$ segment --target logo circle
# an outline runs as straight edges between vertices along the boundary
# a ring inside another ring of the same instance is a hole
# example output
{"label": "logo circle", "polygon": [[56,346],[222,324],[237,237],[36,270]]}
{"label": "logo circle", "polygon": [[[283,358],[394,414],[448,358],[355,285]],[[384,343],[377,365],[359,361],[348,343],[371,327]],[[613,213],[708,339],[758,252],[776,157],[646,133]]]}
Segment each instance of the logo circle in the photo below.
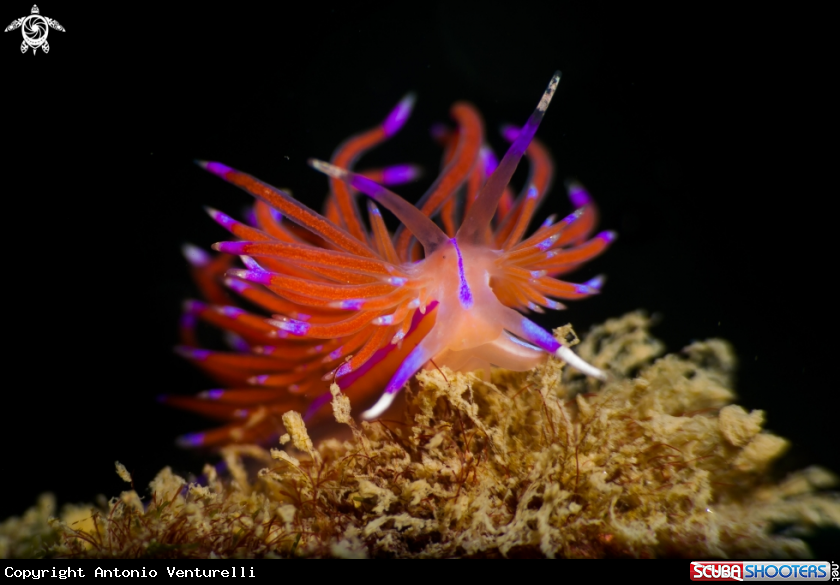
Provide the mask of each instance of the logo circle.
{"label": "logo circle", "polygon": [[22,32],[25,42],[31,47],[36,48],[45,42],[48,34],[49,27],[45,18],[37,14],[32,14],[25,18],[22,24]]}

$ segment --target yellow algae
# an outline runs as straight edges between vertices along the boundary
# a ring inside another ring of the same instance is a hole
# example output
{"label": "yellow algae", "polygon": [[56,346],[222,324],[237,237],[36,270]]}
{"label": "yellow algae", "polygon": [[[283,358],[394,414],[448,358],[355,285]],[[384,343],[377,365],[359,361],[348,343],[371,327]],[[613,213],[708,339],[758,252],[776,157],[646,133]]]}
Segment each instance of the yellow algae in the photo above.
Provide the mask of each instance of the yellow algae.
{"label": "yellow algae", "polygon": [[[662,344],[649,334],[649,320],[639,312],[601,324],[580,341],[569,326],[555,330],[555,337],[574,346],[583,358],[612,374],[605,384],[579,375],[554,359],[530,372],[493,371],[489,377],[434,369],[422,371],[410,385],[404,417],[356,424],[350,415],[350,400],[335,387],[332,401],[336,422],[350,426],[350,440],[327,439],[313,445],[300,414],[286,413],[285,450],[243,446],[222,450],[229,470],[223,478],[207,465],[204,485],[190,483],[164,468],[141,499],[134,490],[95,505],[67,507],[57,514],[54,499],[45,495],[33,509],[0,525],[0,556],[9,557],[401,557],[802,557],[810,555],[802,536],[818,526],[840,526],[840,500],[825,491],[838,485],[835,475],[813,466],[778,481],[771,474],[772,466],[790,444],[764,429],[764,412],[748,411],[733,403],[734,354],[728,344],[718,339],[695,343],[679,353],[662,356]],[[776,533],[780,525],[794,528]]]}

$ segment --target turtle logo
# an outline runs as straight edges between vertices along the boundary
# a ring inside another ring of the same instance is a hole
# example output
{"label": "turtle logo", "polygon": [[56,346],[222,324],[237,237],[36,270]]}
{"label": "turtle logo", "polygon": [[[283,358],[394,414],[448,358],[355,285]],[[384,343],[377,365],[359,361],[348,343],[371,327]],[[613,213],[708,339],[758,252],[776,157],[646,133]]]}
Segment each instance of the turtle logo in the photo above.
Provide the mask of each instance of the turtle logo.
{"label": "turtle logo", "polygon": [[23,42],[20,47],[22,53],[25,53],[30,46],[33,51],[34,55],[40,46],[44,53],[49,53],[49,45],[47,41],[48,32],[50,27],[59,31],[64,32],[65,30],[57,21],[40,15],[37,5],[33,5],[30,15],[13,21],[3,32],[7,32],[19,28],[22,28]]}

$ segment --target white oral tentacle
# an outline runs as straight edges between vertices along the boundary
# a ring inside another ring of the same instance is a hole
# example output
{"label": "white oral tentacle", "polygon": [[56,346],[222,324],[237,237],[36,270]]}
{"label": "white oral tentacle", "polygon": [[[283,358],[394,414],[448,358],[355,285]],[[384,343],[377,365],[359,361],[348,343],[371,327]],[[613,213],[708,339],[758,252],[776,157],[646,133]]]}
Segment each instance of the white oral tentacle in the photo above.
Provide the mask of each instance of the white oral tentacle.
{"label": "white oral tentacle", "polygon": [[604,381],[608,379],[607,373],[586,362],[576,354],[568,347],[561,345],[554,354],[558,357],[563,360],[570,366],[584,374],[597,379]]}
{"label": "white oral tentacle", "polygon": [[383,393],[375,404],[370,408],[362,413],[361,416],[364,420],[372,420],[382,415],[391,405],[396,395],[395,393]]}

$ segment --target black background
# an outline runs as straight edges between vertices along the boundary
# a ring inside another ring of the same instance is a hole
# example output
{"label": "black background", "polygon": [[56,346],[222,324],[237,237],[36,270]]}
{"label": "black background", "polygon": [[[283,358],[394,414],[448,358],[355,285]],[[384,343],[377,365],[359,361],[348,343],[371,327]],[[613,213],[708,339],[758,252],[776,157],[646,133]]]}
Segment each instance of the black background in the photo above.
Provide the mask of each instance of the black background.
{"label": "black background", "polygon": [[[194,294],[179,247],[186,240],[205,247],[227,235],[203,214],[201,204],[238,214],[248,196],[192,165],[192,158],[219,160],[293,192],[318,208],[327,182],[304,164],[308,157],[327,158],[344,137],[378,123],[407,90],[418,92],[416,111],[402,133],[364,160],[374,164],[414,161],[434,171],[440,153],[427,134],[433,121],[448,121],[448,107],[458,99],[470,100],[484,113],[490,140],[500,150],[499,123],[524,123],[556,68],[564,78],[538,134],[556,158],[558,179],[575,176],[587,186],[602,210],[601,227],[618,230],[620,238],[608,253],[574,275],[579,281],[603,272],[609,277],[603,294],[542,322],[550,326],[571,321],[582,334],[593,324],[641,307],[662,317],[655,331],[674,352],[694,340],[720,336],[732,342],[741,361],[737,386],[740,405],[767,410],[768,428],[793,442],[779,473],[814,463],[840,470],[832,273],[836,267],[834,233],[836,134],[829,94],[828,34],[819,32],[827,14],[727,8],[698,3],[665,9],[616,8],[603,3],[514,3],[287,3],[270,8],[241,2],[216,10],[202,4],[98,12],[65,3],[38,4],[42,14],[58,20],[68,32],[50,31],[50,54],[19,54],[20,31],[0,34],[3,118],[4,334],[0,518],[23,512],[43,490],[54,491],[62,502],[89,501],[99,492],[113,497],[125,488],[114,472],[114,460],[123,462],[143,487],[164,464],[184,475],[200,471],[204,459],[174,447],[175,436],[210,426],[206,420],[156,404],[158,393],[194,393],[214,385],[171,352],[181,301]],[[558,183],[540,216],[570,211]],[[5,3],[0,20],[9,22],[30,12],[28,3]],[[430,179],[397,191],[418,198]]]}

